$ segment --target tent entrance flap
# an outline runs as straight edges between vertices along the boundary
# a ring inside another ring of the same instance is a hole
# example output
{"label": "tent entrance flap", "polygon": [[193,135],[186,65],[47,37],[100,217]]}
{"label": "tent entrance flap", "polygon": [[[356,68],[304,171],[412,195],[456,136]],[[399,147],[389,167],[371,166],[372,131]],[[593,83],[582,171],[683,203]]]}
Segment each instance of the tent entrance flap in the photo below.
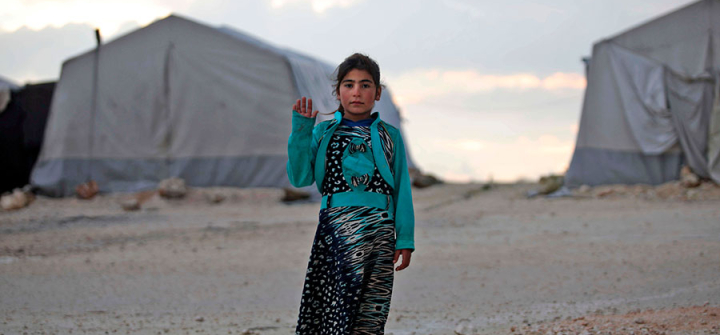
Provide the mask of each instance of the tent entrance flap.
{"label": "tent entrance flap", "polygon": [[695,174],[705,178],[710,178],[707,153],[709,123],[713,105],[714,94],[714,86],[712,81],[704,80],[686,80],[668,71],[665,82],[668,93],[668,103],[671,113],[674,127],[687,163]]}

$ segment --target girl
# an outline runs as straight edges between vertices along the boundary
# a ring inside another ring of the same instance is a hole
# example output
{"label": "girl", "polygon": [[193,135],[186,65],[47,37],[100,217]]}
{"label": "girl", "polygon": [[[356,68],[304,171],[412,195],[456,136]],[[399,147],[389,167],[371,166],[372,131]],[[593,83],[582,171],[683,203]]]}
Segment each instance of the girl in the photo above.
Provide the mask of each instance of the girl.
{"label": "girl", "polygon": [[372,109],[381,96],[380,71],[376,62],[363,54],[353,54],[337,67],[335,93],[340,103],[334,119],[320,123],[313,128],[318,111],[312,111],[312,99],[299,98],[293,107],[292,130],[288,145],[289,159],[287,169],[290,182],[297,187],[307,186],[315,182],[322,195],[319,223],[312,248],[304,285],[296,334],[383,334],[389,310],[393,279],[393,264],[402,258],[398,271],[408,267],[414,246],[414,217],[408,170],[403,141],[398,130],[380,119]]}

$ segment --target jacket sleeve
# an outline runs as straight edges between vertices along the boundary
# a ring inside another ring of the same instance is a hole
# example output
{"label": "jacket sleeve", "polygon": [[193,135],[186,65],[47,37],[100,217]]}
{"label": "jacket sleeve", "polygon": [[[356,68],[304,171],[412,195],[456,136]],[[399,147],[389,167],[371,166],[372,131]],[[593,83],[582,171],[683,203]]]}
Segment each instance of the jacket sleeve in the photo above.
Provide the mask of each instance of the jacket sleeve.
{"label": "jacket sleeve", "polygon": [[305,117],[293,110],[292,115],[292,130],[288,142],[288,155],[287,172],[291,184],[297,188],[312,185],[314,181],[314,166],[318,145],[318,140],[320,135],[317,127],[313,129],[316,119]]}
{"label": "jacket sleeve", "polygon": [[411,185],[407,163],[406,159],[405,148],[401,135],[398,133],[395,143],[395,158],[393,163],[394,179],[394,194],[395,214],[396,240],[396,250],[403,249],[415,250],[414,241],[414,213],[411,190]]}

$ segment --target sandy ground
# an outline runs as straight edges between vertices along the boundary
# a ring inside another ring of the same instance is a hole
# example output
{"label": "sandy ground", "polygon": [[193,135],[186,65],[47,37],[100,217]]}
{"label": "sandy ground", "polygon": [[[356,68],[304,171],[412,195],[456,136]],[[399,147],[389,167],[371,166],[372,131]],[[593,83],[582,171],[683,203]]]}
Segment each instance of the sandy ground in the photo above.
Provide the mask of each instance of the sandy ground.
{"label": "sandy ground", "polygon": [[[596,198],[527,199],[523,196],[532,185],[509,185],[482,192],[480,184],[438,186],[414,191],[416,211],[416,250],[410,268],[396,274],[393,302],[386,332],[394,334],[718,334],[720,328],[720,200],[664,200],[628,196]],[[99,196],[92,200],[38,198],[29,208],[11,212],[0,212],[0,334],[292,334],[307,260],[316,224],[317,203],[285,205],[278,202],[282,192],[269,189],[244,190],[219,188],[192,191],[186,199],[169,201],[153,196],[136,212],[124,212],[118,203],[127,195]],[[227,199],[218,205],[207,202],[207,195],[223,194]]]}

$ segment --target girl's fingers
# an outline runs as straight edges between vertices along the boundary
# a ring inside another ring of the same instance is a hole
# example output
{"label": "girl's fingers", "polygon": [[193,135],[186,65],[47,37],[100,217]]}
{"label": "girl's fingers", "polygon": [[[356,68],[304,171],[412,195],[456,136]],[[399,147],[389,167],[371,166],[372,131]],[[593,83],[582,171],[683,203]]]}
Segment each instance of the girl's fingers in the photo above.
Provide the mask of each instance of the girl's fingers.
{"label": "girl's fingers", "polygon": [[305,97],[301,97],[303,98],[297,100],[293,106],[293,110],[308,118],[312,118],[316,117],[319,111],[313,111],[312,106],[312,100]]}
{"label": "girl's fingers", "polygon": [[410,250],[404,249],[400,250],[396,250],[395,258],[394,262],[397,262],[399,254],[402,254],[402,261],[401,265],[396,268],[396,271],[400,271],[408,267],[410,263],[411,255],[411,254]]}
{"label": "girl's fingers", "polygon": [[393,264],[397,263],[398,260],[400,255],[400,250],[396,250],[394,256],[393,260]]}

